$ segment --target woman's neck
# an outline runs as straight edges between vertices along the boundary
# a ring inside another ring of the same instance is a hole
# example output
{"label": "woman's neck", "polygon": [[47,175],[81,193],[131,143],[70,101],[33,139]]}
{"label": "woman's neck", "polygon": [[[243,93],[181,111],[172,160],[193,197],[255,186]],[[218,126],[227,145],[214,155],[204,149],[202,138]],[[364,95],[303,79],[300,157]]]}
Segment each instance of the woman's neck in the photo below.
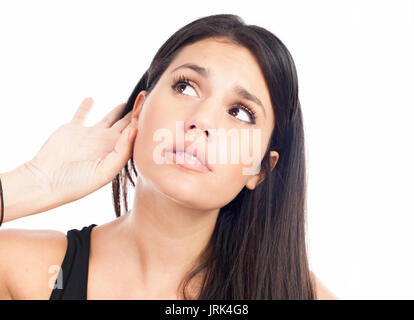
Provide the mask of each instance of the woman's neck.
{"label": "woman's neck", "polygon": [[210,210],[199,210],[187,207],[171,199],[165,195],[151,188],[138,188],[135,193],[133,208],[122,217],[121,228],[131,253],[130,257],[136,261],[140,279],[144,287],[150,290],[162,290],[161,287],[168,286],[174,287],[179,284],[188,271],[198,262],[199,256],[207,245],[214,229],[219,209]]}

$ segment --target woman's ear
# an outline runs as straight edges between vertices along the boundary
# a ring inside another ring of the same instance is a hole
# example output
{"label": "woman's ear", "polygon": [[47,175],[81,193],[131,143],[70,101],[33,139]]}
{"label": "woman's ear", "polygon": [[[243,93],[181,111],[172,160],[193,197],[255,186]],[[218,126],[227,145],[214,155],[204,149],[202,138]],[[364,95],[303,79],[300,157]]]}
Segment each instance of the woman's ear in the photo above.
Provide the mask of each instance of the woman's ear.
{"label": "woman's ear", "polygon": [[279,157],[279,156],[278,152],[272,150],[270,153],[271,170],[269,171],[272,171],[276,165],[278,161]]}
{"label": "woman's ear", "polygon": [[137,120],[138,120],[140,112],[142,109],[142,107],[146,97],[146,91],[144,90],[140,92],[135,100],[134,105],[132,111],[132,119]]}
{"label": "woman's ear", "polygon": [[[251,190],[252,190],[264,180],[265,176],[263,170],[259,170],[261,171],[257,174],[251,177],[246,184],[246,187]],[[279,156],[278,152],[272,150],[270,153],[270,170],[272,171],[278,162]]]}

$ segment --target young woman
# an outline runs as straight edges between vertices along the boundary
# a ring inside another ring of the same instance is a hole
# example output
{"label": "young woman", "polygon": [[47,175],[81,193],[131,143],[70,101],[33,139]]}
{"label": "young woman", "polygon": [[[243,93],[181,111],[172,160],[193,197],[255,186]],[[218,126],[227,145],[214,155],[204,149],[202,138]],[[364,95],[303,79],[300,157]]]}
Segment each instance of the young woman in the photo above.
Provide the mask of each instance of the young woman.
{"label": "young woman", "polygon": [[[65,234],[55,231],[36,231],[4,229],[0,230],[0,298],[7,299],[324,299],[334,298],[309,271],[305,239],[306,169],[302,115],[298,95],[298,82],[294,63],[288,50],[276,36],[261,27],[245,24],[238,16],[221,14],[201,18],[185,26],[172,35],[158,51],[148,69],[138,83],[126,103],[117,107],[93,127],[86,127],[82,124],[92,104],[92,99],[85,99],[72,120],[55,131],[34,158],[16,169],[0,176],[3,188],[5,222],[32,214],[39,213],[86,196],[112,181],[116,219],[100,226],[94,224]],[[217,154],[229,154],[238,147],[258,156],[251,161],[212,161],[209,152],[221,138],[219,131],[239,133],[239,145],[219,145]],[[158,154],[172,162],[156,162],[160,144],[159,129],[172,133],[172,139]],[[135,187],[133,208],[128,209],[126,189],[128,182]],[[51,270],[57,266],[59,270],[51,285]],[[246,168],[257,168],[253,173],[246,174]],[[259,140],[251,139],[259,131]],[[121,202],[126,212],[121,212]]]}

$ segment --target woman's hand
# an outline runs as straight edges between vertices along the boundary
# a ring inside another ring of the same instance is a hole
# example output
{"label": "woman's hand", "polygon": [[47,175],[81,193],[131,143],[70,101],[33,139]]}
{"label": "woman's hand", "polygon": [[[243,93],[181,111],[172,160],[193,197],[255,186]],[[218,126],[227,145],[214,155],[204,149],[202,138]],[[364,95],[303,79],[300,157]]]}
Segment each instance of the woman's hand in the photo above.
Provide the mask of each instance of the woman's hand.
{"label": "woman's hand", "polygon": [[46,141],[36,156],[25,165],[38,180],[39,184],[60,204],[77,200],[97,190],[113,180],[125,165],[131,156],[134,141],[137,134],[137,121],[131,121],[131,111],[117,122],[126,104],[119,105],[92,127],[85,127],[83,124],[93,103],[93,98],[86,98],[80,105],[71,121],[59,127]]}

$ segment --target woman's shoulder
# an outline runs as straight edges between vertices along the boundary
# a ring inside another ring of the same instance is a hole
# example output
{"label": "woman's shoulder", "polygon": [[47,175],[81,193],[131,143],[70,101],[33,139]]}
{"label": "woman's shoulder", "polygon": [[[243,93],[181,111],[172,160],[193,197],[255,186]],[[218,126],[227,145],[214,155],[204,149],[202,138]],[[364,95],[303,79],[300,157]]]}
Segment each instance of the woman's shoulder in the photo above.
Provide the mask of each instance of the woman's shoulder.
{"label": "woman's shoulder", "polygon": [[49,299],[51,293],[59,270],[64,258],[67,247],[67,238],[65,233],[53,230],[4,229],[0,230],[0,255],[2,258],[2,262],[0,266],[0,278],[2,285],[7,287],[9,295],[11,299]]}

